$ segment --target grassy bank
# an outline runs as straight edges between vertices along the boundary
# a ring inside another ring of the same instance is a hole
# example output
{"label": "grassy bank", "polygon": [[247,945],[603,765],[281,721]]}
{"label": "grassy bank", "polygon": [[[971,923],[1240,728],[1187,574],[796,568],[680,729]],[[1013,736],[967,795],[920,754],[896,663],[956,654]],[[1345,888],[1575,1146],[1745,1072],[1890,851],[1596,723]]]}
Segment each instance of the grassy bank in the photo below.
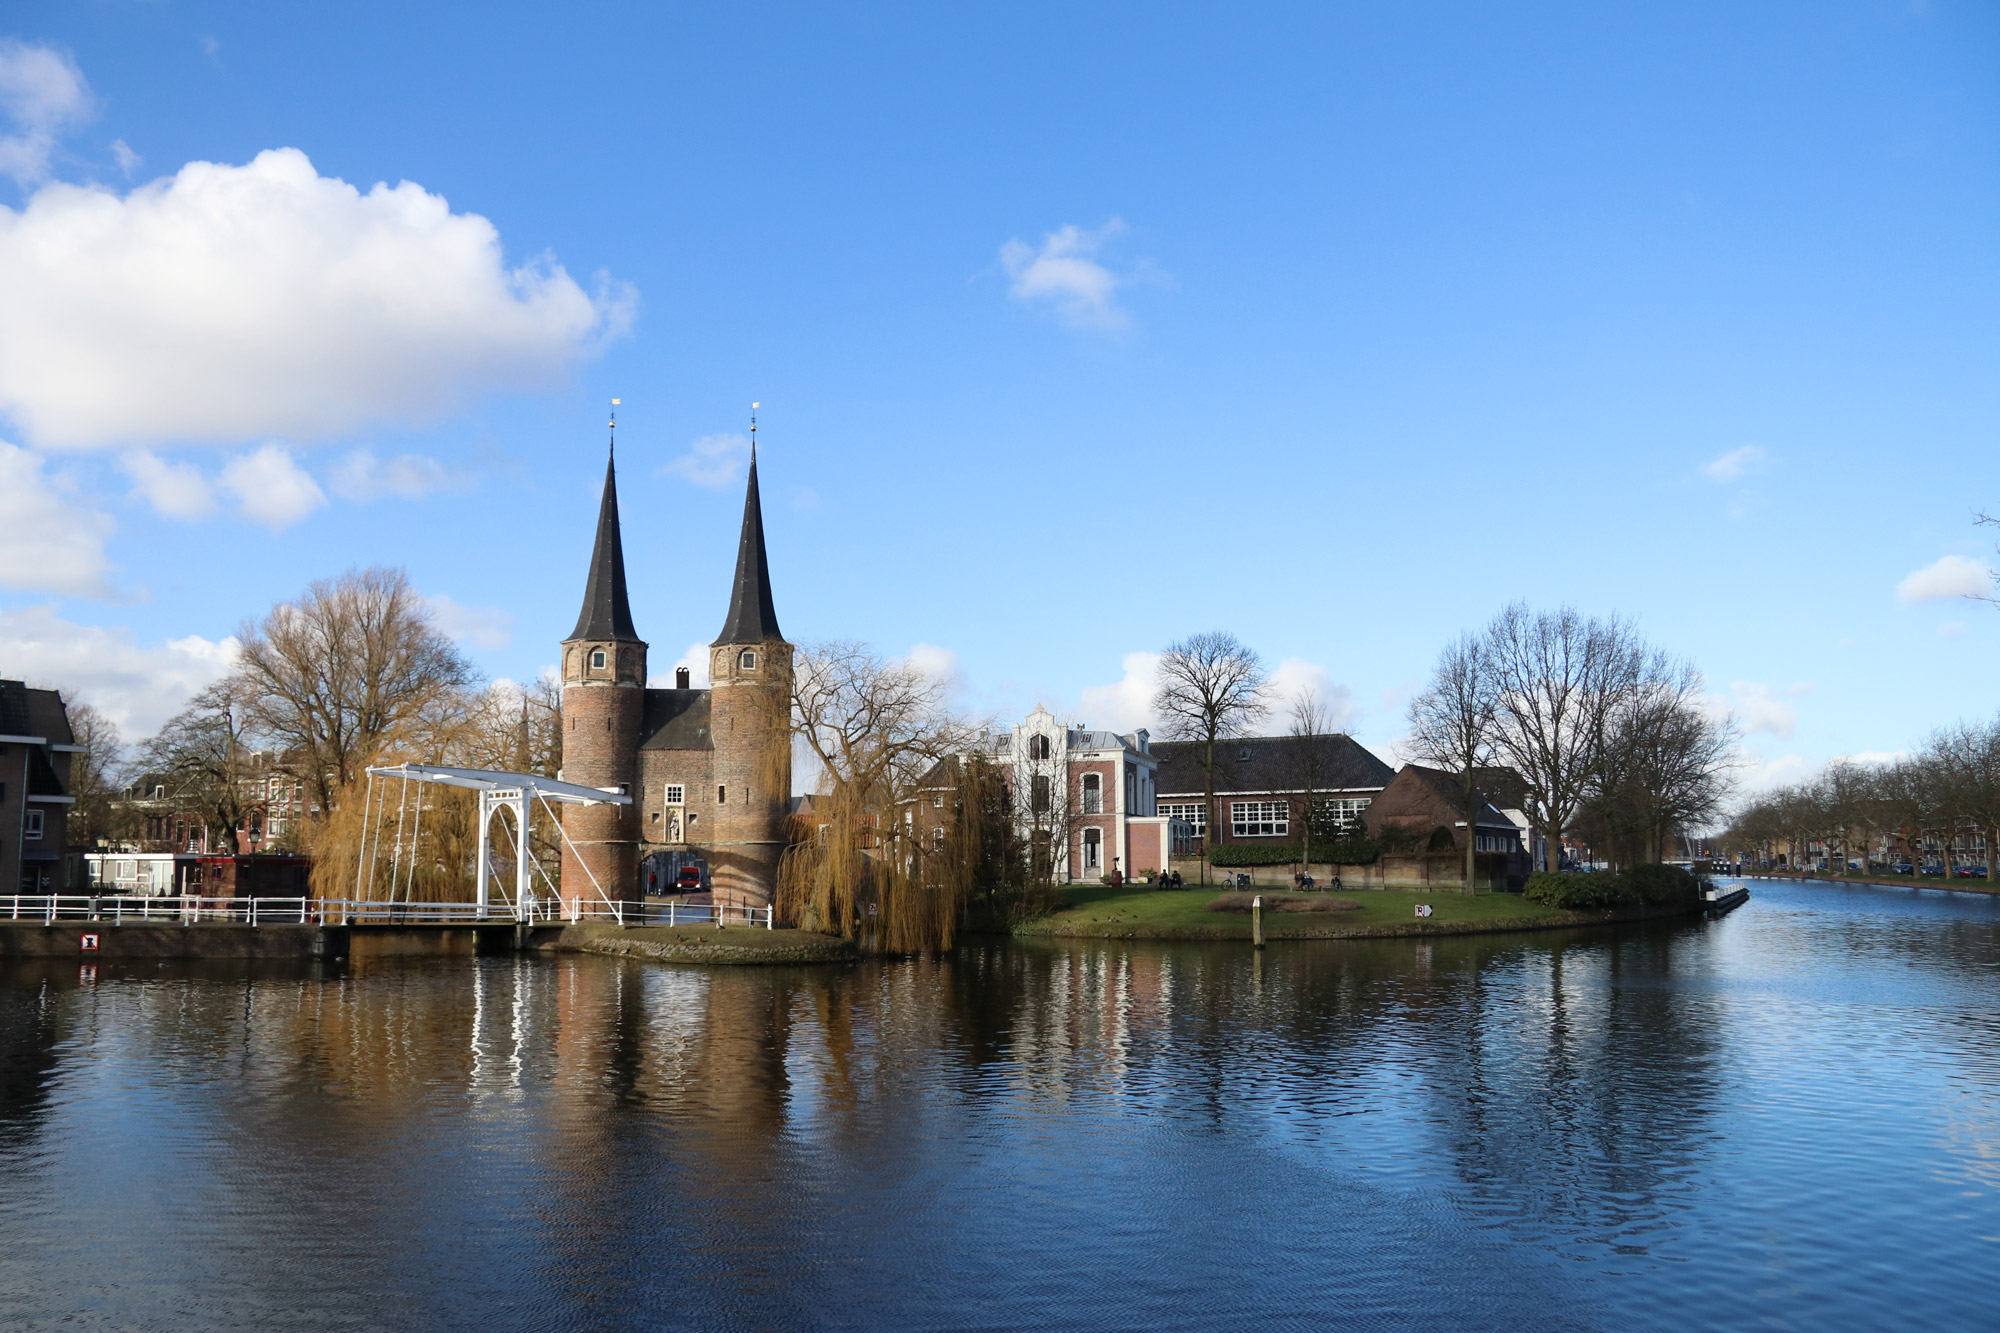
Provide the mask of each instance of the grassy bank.
{"label": "grassy bank", "polygon": [[554,945],[557,950],[642,957],[665,961],[740,965],[842,962],[859,957],[854,943],[819,933],[790,929],[765,930],[746,926],[719,930],[711,924],[622,928],[609,922],[586,922],[566,927]]}
{"label": "grassy bank", "polygon": [[[1452,892],[1418,892],[1387,890],[1335,895],[1358,905],[1352,910],[1324,913],[1264,912],[1266,940],[1411,936],[1539,929],[1641,919],[1672,914],[1655,908],[1615,912],[1573,912],[1546,907],[1510,894],[1467,896]],[[1218,888],[1157,891],[1142,887],[1075,886],[1065,891],[1065,908],[1016,927],[1014,934],[1041,937],[1249,940],[1252,924],[1247,914],[1211,912],[1207,907],[1223,891]],[[1413,910],[1421,902],[1432,906],[1433,916],[1419,919]]]}

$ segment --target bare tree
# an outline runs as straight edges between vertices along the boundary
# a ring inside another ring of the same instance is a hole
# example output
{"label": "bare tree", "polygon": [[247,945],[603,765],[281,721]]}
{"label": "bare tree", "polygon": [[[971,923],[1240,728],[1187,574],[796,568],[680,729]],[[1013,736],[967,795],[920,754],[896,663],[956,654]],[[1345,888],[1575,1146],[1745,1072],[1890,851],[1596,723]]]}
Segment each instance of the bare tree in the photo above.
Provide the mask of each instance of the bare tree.
{"label": "bare tree", "polygon": [[219,832],[230,856],[239,853],[239,831],[252,804],[245,786],[250,752],[237,679],[230,677],[211,685],[194,696],[143,748],[143,768],[168,780],[184,808],[199,815],[205,824]]}
{"label": "bare tree", "polygon": [[1318,808],[1320,786],[1327,776],[1326,754],[1322,742],[1332,731],[1331,713],[1315,689],[1307,688],[1293,700],[1289,710],[1290,726],[1289,757],[1295,780],[1302,793],[1303,805],[1298,823],[1301,831],[1301,873],[1310,873],[1312,832]]}
{"label": "bare tree", "polygon": [[1628,623],[1584,617],[1572,608],[1536,612],[1519,602],[1505,609],[1488,629],[1485,644],[1499,684],[1498,750],[1522,776],[1529,798],[1529,814],[1545,837],[1545,869],[1559,869],[1563,833],[1590,791],[1609,722],[1626,691],[1640,678],[1644,653]]}
{"label": "bare tree", "polygon": [[474,670],[440,630],[402,570],[371,566],[313,583],[297,601],[278,605],[260,622],[244,626],[238,670],[252,725],[307,766],[321,812],[332,808],[337,794],[355,780],[362,766],[401,732],[445,722],[476,680]]}
{"label": "bare tree", "polygon": [[1612,713],[1587,800],[1589,815],[1621,864],[1664,860],[1674,836],[1717,821],[1729,792],[1729,777],[1736,764],[1734,719],[1717,715],[1706,705],[1703,678],[1690,664],[1648,653],[1639,680],[1623,692]]}
{"label": "bare tree", "polygon": [[68,702],[65,708],[75,743],[85,751],[72,757],[69,792],[76,802],[70,808],[67,834],[70,845],[87,847],[100,837],[117,837],[119,813],[116,800],[122,782],[127,753],[115,723],[87,702]]}
{"label": "bare tree", "polygon": [[1413,756],[1425,764],[1459,775],[1459,811],[1465,821],[1464,886],[1467,894],[1473,891],[1476,869],[1477,813],[1484,800],[1478,789],[1478,772],[1493,763],[1497,738],[1500,688],[1495,659],[1486,639],[1464,633],[1441,651],[1430,685],[1412,700],[1409,712],[1411,732],[1407,743]]}
{"label": "bare tree", "polygon": [[[2000,881],[2000,717],[1983,724],[1960,723],[1935,733],[1923,750],[1923,761],[1933,770],[1943,803],[1953,817],[1950,824],[1968,824],[1980,830],[1986,841],[1986,868],[1988,883]],[[1947,826],[1943,831],[1946,847],[1956,830]]]}
{"label": "bare tree", "polygon": [[[1169,646],[1162,655],[1153,707],[1168,738],[1201,742],[1203,750],[1205,821],[1216,823],[1214,792],[1214,753],[1216,740],[1236,735],[1265,714],[1268,708],[1268,676],[1258,655],[1229,633],[1216,631],[1193,635]],[[1203,846],[1202,877],[1206,885],[1209,847]]]}

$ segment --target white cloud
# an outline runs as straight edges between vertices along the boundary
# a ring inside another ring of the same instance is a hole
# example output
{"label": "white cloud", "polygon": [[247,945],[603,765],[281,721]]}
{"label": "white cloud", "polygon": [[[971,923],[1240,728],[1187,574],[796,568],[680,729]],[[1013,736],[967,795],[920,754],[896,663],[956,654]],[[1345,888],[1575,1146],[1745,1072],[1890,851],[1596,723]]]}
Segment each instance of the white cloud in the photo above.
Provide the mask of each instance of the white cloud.
{"label": "white cloud", "polygon": [[100,597],[109,593],[104,545],[116,526],[110,516],[73,505],[43,474],[44,459],[32,451],[0,441],[0,587]]}
{"label": "white cloud", "polygon": [[280,445],[268,444],[254,452],[234,458],[222,469],[221,485],[237,496],[244,516],[276,532],[300,520],[326,503],[324,492],[315,480],[295,463],[290,452]]}
{"label": "white cloud", "polygon": [[334,492],[346,499],[365,502],[388,496],[414,501],[436,491],[460,488],[469,484],[470,477],[452,471],[437,459],[415,454],[404,454],[388,459],[378,459],[371,450],[361,449],[347,454],[328,471],[328,482]]}
{"label": "white cloud", "polygon": [[508,648],[511,644],[512,615],[502,609],[466,606],[444,594],[423,596],[436,628],[457,642],[495,650]]}
{"label": "white cloud", "polygon": [[904,660],[928,678],[944,686],[949,696],[955,696],[962,691],[965,681],[956,652],[930,643],[920,642],[912,646]]}
{"label": "white cloud", "polygon": [[750,441],[745,434],[719,433],[705,436],[692,442],[689,453],[669,461],[658,469],[656,475],[678,477],[698,486],[719,487],[732,481],[747,462],[750,454]]}
{"label": "white cloud", "polygon": [[1852,754],[1836,756],[1836,762],[1844,762],[1874,767],[1898,763],[1911,757],[1911,752],[1905,749],[1888,751],[1875,750],[1856,752]]}
{"label": "white cloud", "polygon": [[408,182],[361,191],[343,181],[320,176],[302,151],[278,148],[243,166],[198,162],[126,194],[56,183],[40,188],[20,211],[0,208],[0,405],[38,446],[75,448],[187,441],[234,443],[266,437],[307,440],[340,435],[373,421],[433,419],[478,392],[549,384],[629,324],[635,301],[629,289],[603,280],[592,298],[548,255],[508,270],[494,224]]}
{"label": "white cloud", "polygon": [[215,507],[214,489],[198,467],[189,463],[176,463],[163,460],[150,452],[141,450],[128,453],[122,460],[123,467],[141,493],[158,513],[183,520],[196,520],[207,516]]}
{"label": "white cloud", "polygon": [[1729,706],[1739,721],[1745,734],[1768,733],[1782,740],[1792,737],[1797,723],[1797,708],[1790,700],[1802,697],[1813,689],[1811,683],[1797,683],[1787,687],[1775,688],[1753,681],[1732,681]]}
{"label": "white cloud", "polygon": [[1746,754],[1744,766],[1735,773],[1738,791],[1745,795],[1753,795],[1781,786],[1800,782],[1815,772],[1818,767],[1796,753],[1771,758],[1755,754]]}
{"label": "white cloud", "polygon": [[[689,644],[686,650],[673,665],[673,669],[686,668],[690,671],[690,688],[706,688],[710,685],[709,664],[710,645],[703,642]],[[664,683],[652,685],[655,688],[665,688],[671,686],[673,673],[671,668]]]}
{"label": "white cloud", "polygon": [[61,618],[51,607],[0,608],[0,675],[43,682],[63,689],[68,697],[89,702],[107,714],[129,740],[151,734],[194,693],[225,674],[234,660],[238,645],[234,637],[213,641],[194,635],[155,645],[141,645],[128,628],[83,626]]}
{"label": "white cloud", "polygon": [[122,139],[115,139],[110,147],[114,158],[122,174],[129,178],[143,162],[143,158]]}
{"label": "white cloud", "polygon": [[1993,591],[1994,572],[1976,561],[1962,555],[1946,555],[1929,565],[1912,572],[1898,583],[1896,593],[1898,600],[1905,604],[1987,595]]}
{"label": "white cloud", "polygon": [[1160,653],[1147,651],[1125,653],[1121,659],[1122,677],[1110,685],[1085,687],[1079,694],[1079,715],[1094,727],[1124,733],[1140,727],[1158,730],[1158,722],[1152,710],[1153,699],[1157,691]]}
{"label": "white cloud", "polygon": [[1117,305],[1117,291],[1126,281],[1094,258],[1106,240],[1126,230],[1122,221],[1115,218],[1094,231],[1069,224],[1045,236],[1038,248],[1015,238],[1002,245],[999,260],[1011,280],[1009,295],[1015,301],[1052,308],[1063,321],[1074,326],[1116,331],[1129,325],[1129,316]]}
{"label": "white cloud", "polygon": [[1731,450],[1703,465],[1700,471],[1712,481],[1725,483],[1736,480],[1749,473],[1761,470],[1766,458],[1765,451],[1758,446],[1750,445]]}
{"label": "white cloud", "polygon": [[1334,682],[1325,667],[1298,658],[1284,658],[1273,670],[1270,678],[1271,692],[1270,709],[1259,728],[1264,734],[1288,734],[1290,727],[1290,710],[1296,702],[1310,692],[1316,694],[1327,715],[1328,724],[1335,730],[1347,730],[1359,715],[1348,686]]}
{"label": "white cloud", "polygon": [[62,130],[86,117],[91,107],[90,93],[82,74],[68,57],[50,47],[28,44],[12,39],[0,39],[0,110],[14,131],[0,136],[0,172],[26,188],[46,178],[50,160]]}

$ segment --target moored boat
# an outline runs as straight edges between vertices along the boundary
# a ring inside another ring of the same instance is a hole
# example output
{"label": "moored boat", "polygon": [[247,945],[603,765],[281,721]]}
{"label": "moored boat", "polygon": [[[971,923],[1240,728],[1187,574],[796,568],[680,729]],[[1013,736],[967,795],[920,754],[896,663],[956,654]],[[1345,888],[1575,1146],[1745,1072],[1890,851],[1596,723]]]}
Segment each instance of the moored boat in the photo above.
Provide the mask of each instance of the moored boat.
{"label": "moored boat", "polygon": [[1733,887],[1705,884],[1702,890],[1705,910],[1711,915],[1722,915],[1747,901],[1750,895],[1747,885],[1739,883]]}

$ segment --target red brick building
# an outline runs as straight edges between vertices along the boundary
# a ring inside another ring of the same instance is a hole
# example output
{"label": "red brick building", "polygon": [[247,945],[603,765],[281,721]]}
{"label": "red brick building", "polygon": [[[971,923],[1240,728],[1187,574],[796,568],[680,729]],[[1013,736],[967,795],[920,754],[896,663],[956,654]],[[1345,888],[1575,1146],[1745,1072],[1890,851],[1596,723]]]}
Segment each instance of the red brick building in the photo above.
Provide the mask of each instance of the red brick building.
{"label": "red brick building", "polygon": [[635,796],[631,805],[564,806],[561,892],[566,899],[631,899],[666,888],[673,866],[701,863],[717,901],[744,906],[769,905],[786,839],[791,780],[790,719],[793,649],[783,638],[775,613],[763,532],[756,459],[752,453],[734,584],[723,628],[710,647],[710,688],[693,689],[684,668],[670,690],[648,687],[647,644],[638,637],[630,612],[612,462],[608,465],[583,605],[575,630],[561,645],[564,742],[563,780]]}
{"label": "red brick building", "polygon": [[1300,841],[1309,798],[1342,826],[1356,821],[1394,777],[1394,770],[1347,734],[1336,734],[1305,739],[1293,737],[1252,737],[1216,741],[1214,763],[1214,810],[1204,809],[1203,745],[1199,742],[1162,742],[1151,746],[1158,763],[1157,813],[1176,821],[1176,855],[1198,856],[1212,834],[1216,844],[1274,844]]}

